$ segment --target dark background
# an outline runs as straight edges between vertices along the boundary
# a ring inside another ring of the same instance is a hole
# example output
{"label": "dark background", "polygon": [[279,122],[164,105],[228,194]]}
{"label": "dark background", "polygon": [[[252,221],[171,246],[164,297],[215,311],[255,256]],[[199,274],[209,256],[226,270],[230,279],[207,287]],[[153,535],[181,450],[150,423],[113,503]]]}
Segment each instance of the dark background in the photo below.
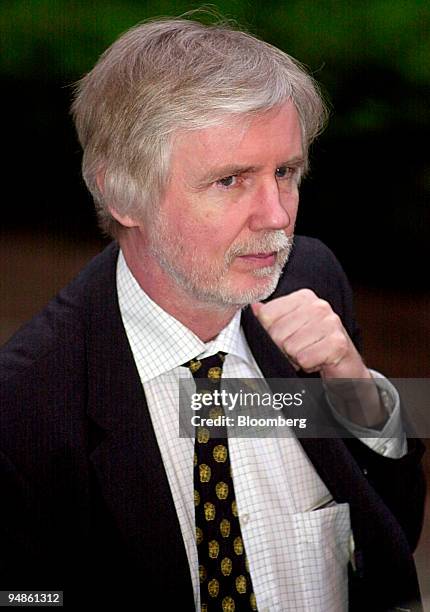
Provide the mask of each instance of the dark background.
{"label": "dark background", "polygon": [[[365,355],[375,367],[392,376],[430,376],[430,296],[428,267],[430,248],[430,2],[423,0],[364,0],[356,2],[322,0],[246,1],[217,2],[218,11],[302,61],[320,82],[332,111],[329,126],[311,150],[311,170],[303,185],[297,231],[321,238],[331,247],[343,265],[356,291],[357,309],[365,334]],[[0,308],[0,343],[78,271],[79,267],[104,244],[98,230],[91,200],[80,176],[81,154],[69,113],[73,83],[89,70],[105,48],[122,32],[148,16],[176,15],[199,6],[198,2],[94,0],[1,0],[0,76],[4,106],[2,127],[3,171],[0,260],[1,293]]]}
{"label": "dark background", "polygon": [[[422,291],[429,289],[425,264],[429,260],[430,188],[430,4],[424,1],[376,0],[356,2],[301,0],[246,2],[234,1],[216,3],[223,14],[234,17],[251,31],[294,55],[307,66],[322,85],[333,109],[329,127],[313,149],[311,174],[303,186],[298,231],[323,238],[336,252],[352,280],[380,287]],[[91,202],[80,178],[80,152],[68,112],[71,96],[71,84],[91,67],[101,52],[125,29],[148,16],[179,13],[199,5],[191,2],[96,1],[2,0],[0,72],[5,110],[3,116],[3,157],[6,162],[5,185],[7,197],[4,201],[2,219],[5,229],[57,234],[77,241],[98,236]]]}
{"label": "dark background", "polygon": [[[346,270],[355,290],[357,312],[364,331],[364,355],[370,365],[389,376],[430,377],[430,290],[429,286],[430,200],[430,3],[426,0],[321,0],[247,1],[216,2],[219,11],[303,62],[320,82],[331,107],[330,125],[312,149],[310,174],[303,185],[297,231],[321,238],[333,249]],[[92,204],[80,177],[81,154],[69,114],[72,84],[90,69],[100,54],[119,34],[140,20],[161,15],[176,15],[199,6],[197,2],[93,0],[2,0],[0,10],[0,76],[3,106],[1,135],[3,172],[0,255],[0,342],[4,341],[74,275],[105,243],[98,231]],[[428,522],[418,553],[422,585],[430,590],[429,544],[430,530]]]}

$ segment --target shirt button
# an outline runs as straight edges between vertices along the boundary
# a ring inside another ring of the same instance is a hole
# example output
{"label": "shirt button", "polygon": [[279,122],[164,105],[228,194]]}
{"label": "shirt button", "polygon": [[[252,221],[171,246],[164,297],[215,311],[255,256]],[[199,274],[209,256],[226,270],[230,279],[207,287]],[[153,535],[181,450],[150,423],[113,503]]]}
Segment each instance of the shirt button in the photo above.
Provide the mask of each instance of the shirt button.
{"label": "shirt button", "polygon": [[240,523],[244,525],[246,525],[249,521],[250,519],[249,514],[246,513],[240,516]]}

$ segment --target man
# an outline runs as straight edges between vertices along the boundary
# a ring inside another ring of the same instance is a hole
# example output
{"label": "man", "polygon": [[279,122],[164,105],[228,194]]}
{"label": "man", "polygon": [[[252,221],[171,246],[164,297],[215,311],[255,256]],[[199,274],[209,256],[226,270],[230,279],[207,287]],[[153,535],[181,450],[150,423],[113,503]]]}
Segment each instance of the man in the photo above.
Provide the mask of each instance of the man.
{"label": "man", "polygon": [[[85,602],[115,604],[129,610],[152,605],[153,609],[252,610],[383,610],[419,607],[419,594],[412,554],[421,530],[424,491],[420,443],[403,439],[398,395],[388,381],[368,369],[359,354],[349,286],[332,252],[315,240],[293,236],[300,180],[306,171],[308,147],[323,126],[324,108],[313,79],[287,54],[247,34],[226,28],[179,19],[155,21],[136,26],[113,44],[77,88],[73,111],[83,151],[83,175],[96,203],[102,229],[117,240],[99,256],[45,310],[11,340],[2,352],[1,475],[5,499],[2,505],[2,589],[64,589],[64,603],[74,610]],[[218,524],[218,507],[202,500],[211,470],[199,455],[208,440],[178,438],[178,379],[192,379],[210,356],[224,362],[211,371],[226,377],[271,378],[322,377],[327,391],[325,410],[357,437],[350,439],[231,439],[217,446],[219,465],[228,457],[218,498],[227,498],[233,515]],[[353,378],[374,381],[366,390],[365,410],[358,414],[348,395],[336,393],[335,382]],[[237,529],[232,552],[219,555],[219,543],[204,532],[215,526],[221,530],[220,545],[229,547],[229,529]],[[204,505],[207,524],[198,526],[197,516]],[[193,482],[193,452],[198,473]]]}

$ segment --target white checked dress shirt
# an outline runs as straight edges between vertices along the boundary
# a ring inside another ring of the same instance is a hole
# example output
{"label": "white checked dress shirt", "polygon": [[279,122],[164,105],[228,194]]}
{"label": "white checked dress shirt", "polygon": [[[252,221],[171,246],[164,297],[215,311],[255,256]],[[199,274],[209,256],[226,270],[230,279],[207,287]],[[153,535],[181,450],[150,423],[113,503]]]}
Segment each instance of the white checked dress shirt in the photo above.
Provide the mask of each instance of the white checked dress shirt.
{"label": "white checked dress shirt", "polygon": [[[259,612],[324,612],[347,611],[347,567],[351,551],[351,529],[348,504],[333,504],[318,510],[311,510],[330,495],[296,438],[229,438],[229,447],[238,512]],[[179,521],[191,571],[196,610],[200,610],[198,559],[195,536],[193,469],[194,439],[179,437],[178,414],[179,395],[178,386],[180,378],[192,378],[190,371],[180,365],[196,357],[204,358],[220,351],[227,353],[222,376],[229,378],[249,378],[262,377],[240,326],[240,311],[212,342],[204,343],[192,332],[152,301],[135,281],[120,251],[117,269],[117,288],[121,315],[144,390]],[[366,443],[379,453],[394,457],[401,456],[405,450],[400,439],[389,439],[399,427],[399,409],[397,405],[379,438],[368,438]],[[397,404],[396,391],[389,382],[382,378]],[[366,429],[352,430],[365,437]]]}

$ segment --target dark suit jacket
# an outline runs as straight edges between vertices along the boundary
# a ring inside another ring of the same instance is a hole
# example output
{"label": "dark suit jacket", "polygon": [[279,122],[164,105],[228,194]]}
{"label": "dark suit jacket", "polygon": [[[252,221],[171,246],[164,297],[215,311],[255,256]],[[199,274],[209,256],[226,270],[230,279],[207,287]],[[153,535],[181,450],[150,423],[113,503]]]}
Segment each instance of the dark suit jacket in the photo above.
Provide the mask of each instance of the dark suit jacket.
{"label": "dark suit jacket", "polygon": [[[116,293],[115,273],[118,248],[114,242],[82,271],[44,310],[14,336],[0,353],[0,479],[2,500],[0,507],[0,589],[64,589],[65,606],[77,610],[84,602],[120,605],[124,609],[137,609],[155,595],[157,603],[152,609],[193,610],[193,595],[188,563],[173,502],[136,367],[121,320]],[[399,602],[419,599],[412,553],[419,536],[423,515],[424,483],[420,464],[422,445],[411,440],[407,456],[395,461],[376,454],[356,440],[302,439],[302,446],[337,502],[349,502],[357,553],[357,571],[350,574],[350,608],[354,610],[384,610]],[[333,305],[353,339],[357,338],[349,287],[341,268],[329,250],[316,240],[299,238],[277,290],[276,296],[308,286]],[[266,377],[288,377],[297,375],[247,308],[242,315],[243,327],[254,356]]]}

